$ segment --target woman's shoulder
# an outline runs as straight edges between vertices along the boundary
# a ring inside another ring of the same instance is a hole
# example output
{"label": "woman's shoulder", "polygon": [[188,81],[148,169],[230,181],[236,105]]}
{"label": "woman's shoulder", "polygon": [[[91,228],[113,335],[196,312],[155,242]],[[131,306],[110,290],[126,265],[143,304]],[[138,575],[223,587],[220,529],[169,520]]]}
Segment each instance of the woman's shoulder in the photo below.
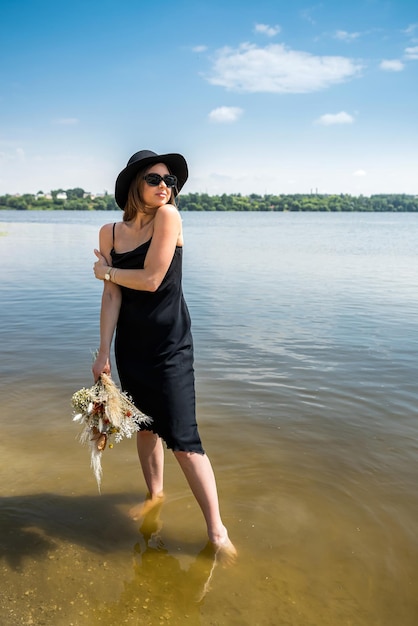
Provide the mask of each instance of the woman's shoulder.
{"label": "woman's shoulder", "polygon": [[109,223],[104,225],[100,228],[99,235],[100,245],[109,250],[113,248],[114,238],[114,229],[117,222]]}
{"label": "woman's shoulder", "polygon": [[113,240],[113,235],[115,231],[115,227],[122,222],[111,222],[113,223],[108,223],[101,226],[99,233],[100,237],[104,236],[105,237],[111,237]]}
{"label": "woman's shoulder", "polygon": [[163,234],[171,233],[176,239],[176,245],[183,245],[182,228],[182,222],[180,214],[176,206],[172,204],[165,204],[157,209],[155,219],[154,234],[162,233]]}
{"label": "woman's shoulder", "polygon": [[155,218],[159,220],[168,220],[176,222],[181,221],[180,214],[176,206],[170,203],[163,205],[158,208],[155,214]]}
{"label": "woman's shoulder", "polygon": [[104,233],[113,232],[113,230],[117,222],[112,222],[114,223],[109,223],[102,225],[100,229],[100,233]]}
{"label": "woman's shoulder", "polygon": [[172,204],[166,204],[159,207],[156,212],[155,217],[155,221],[154,232],[161,230],[167,233],[167,229],[173,232],[181,232],[181,217],[179,212],[176,206]]}

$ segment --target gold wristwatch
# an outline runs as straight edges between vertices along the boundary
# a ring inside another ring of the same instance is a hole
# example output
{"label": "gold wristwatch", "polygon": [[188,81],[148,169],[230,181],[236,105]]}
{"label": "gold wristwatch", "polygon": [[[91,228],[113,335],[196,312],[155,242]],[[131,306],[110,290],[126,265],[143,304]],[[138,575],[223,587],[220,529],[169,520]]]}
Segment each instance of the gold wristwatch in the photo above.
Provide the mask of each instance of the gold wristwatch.
{"label": "gold wristwatch", "polygon": [[110,281],[111,279],[111,275],[110,273],[112,268],[110,267],[108,267],[107,272],[104,277],[104,278],[106,281]]}

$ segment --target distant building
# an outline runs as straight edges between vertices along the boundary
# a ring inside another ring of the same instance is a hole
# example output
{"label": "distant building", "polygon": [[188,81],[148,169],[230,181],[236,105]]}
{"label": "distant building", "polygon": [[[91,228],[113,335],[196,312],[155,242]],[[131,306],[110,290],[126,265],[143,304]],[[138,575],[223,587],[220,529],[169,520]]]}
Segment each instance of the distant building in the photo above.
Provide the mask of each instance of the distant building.
{"label": "distant building", "polygon": [[83,197],[85,198],[89,198],[93,200],[93,199],[98,198],[105,197],[106,194],[104,193],[95,193],[85,192]]}
{"label": "distant building", "polygon": [[52,199],[52,195],[50,194],[46,194],[42,192],[40,192],[35,195],[35,199],[37,200],[42,198],[50,200]]}

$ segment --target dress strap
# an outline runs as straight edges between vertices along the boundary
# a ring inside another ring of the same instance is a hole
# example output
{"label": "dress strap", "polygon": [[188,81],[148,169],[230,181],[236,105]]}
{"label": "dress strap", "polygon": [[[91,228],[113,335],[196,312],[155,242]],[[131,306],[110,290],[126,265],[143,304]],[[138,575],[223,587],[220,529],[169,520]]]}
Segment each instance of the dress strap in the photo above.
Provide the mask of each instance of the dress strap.
{"label": "dress strap", "polygon": [[113,226],[113,243],[112,245],[114,249],[115,237],[115,229],[116,223],[114,223]]}

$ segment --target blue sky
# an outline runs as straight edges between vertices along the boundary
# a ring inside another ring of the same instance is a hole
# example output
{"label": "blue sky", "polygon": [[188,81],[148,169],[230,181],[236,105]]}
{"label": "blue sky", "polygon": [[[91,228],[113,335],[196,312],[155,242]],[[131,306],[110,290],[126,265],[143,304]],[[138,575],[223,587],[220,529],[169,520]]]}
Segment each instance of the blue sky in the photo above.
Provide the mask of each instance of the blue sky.
{"label": "blue sky", "polygon": [[189,164],[190,178],[183,192],[232,193],[346,193],[368,195],[374,193],[418,193],[418,4],[415,0],[285,1],[277,0],[180,0],[152,2],[125,0],[0,0],[0,194],[79,187],[92,192],[113,191],[116,176],[133,152],[142,149],[183,153]]}

